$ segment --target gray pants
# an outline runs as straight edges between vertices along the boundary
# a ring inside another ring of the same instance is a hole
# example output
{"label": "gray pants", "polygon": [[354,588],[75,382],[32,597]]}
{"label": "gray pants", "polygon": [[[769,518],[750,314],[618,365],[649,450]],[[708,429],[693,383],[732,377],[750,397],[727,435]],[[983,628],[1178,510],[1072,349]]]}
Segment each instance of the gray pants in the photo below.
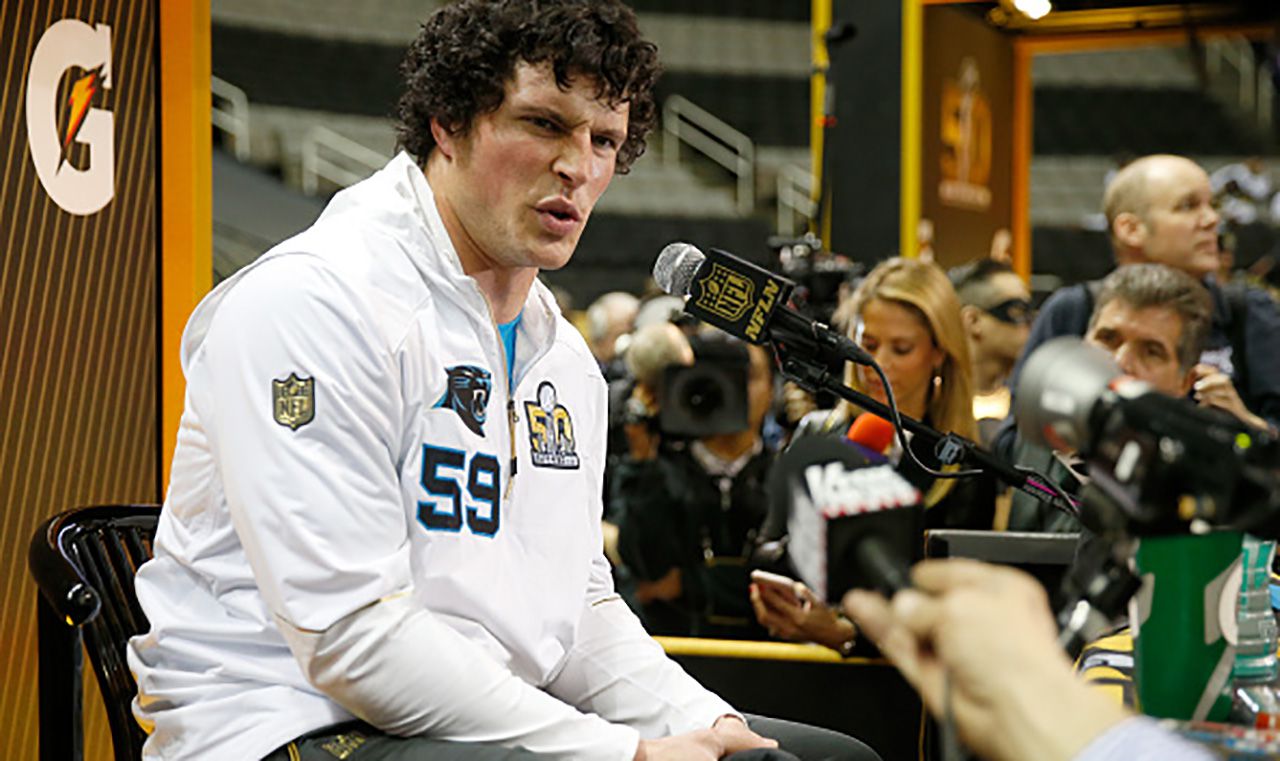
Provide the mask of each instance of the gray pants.
{"label": "gray pants", "polygon": [[[351,722],[313,732],[274,751],[263,761],[425,761],[531,761],[541,757],[528,751],[491,744],[459,743],[419,737],[404,738],[391,736],[361,722]],[[779,741],[780,750],[743,751],[729,757],[734,761],[879,761],[879,756],[863,743],[840,733],[799,723],[748,714],[747,719],[752,731]]]}

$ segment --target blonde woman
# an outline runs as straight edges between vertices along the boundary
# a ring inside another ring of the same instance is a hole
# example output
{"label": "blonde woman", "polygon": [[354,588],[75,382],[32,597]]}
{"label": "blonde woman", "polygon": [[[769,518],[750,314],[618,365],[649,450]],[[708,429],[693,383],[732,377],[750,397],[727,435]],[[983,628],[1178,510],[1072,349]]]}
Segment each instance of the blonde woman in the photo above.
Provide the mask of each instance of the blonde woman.
{"label": "blonde woman", "polygon": [[[850,326],[850,336],[873,356],[888,377],[901,413],[926,422],[944,432],[952,432],[973,440],[977,429],[972,413],[972,386],[968,345],[961,317],[961,305],[945,272],[934,265],[914,259],[892,258],[877,265],[858,287],[846,308],[845,323]],[[849,364],[846,370],[846,383],[886,404],[886,393],[875,371],[866,366]],[[835,412],[852,420],[862,410],[842,401]]]}
{"label": "blonde woman", "polygon": [[[885,373],[901,414],[920,420],[936,429],[976,440],[977,428],[973,414],[969,351],[960,312],[961,305],[948,278],[936,265],[915,259],[891,258],[875,266],[837,316],[835,321],[849,326],[849,336],[870,353]],[[750,589],[757,620],[778,637],[819,642],[846,653],[853,643],[853,625],[814,598],[799,582],[780,585],[759,577]],[[901,474],[924,494],[926,527],[991,529],[994,516],[995,482],[988,478],[958,480],[934,477],[903,452],[896,437],[885,453]],[[801,423],[796,436],[821,434],[843,437],[863,410],[844,400],[832,410],[812,412]],[[844,381],[851,387],[887,405],[885,386],[872,368],[848,363]],[[942,468],[931,447],[913,440],[909,444],[918,461],[933,470]],[[785,523],[785,517],[774,515],[769,528]]]}

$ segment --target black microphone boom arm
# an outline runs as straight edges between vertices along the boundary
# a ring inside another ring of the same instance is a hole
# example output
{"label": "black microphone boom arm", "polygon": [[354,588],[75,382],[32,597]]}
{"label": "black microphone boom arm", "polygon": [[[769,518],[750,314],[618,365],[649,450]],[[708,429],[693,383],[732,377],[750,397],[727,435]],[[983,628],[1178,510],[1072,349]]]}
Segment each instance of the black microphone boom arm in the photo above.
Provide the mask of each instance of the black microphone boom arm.
{"label": "black microphone boom arm", "polygon": [[[929,426],[906,415],[898,414],[901,425],[932,447],[943,464],[959,464],[969,463],[994,474],[1015,488],[1075,517],[1079,514],[1077,506],[1046,485],[1047,478],[1031,471],[1017,468],[990,454],[975,443],[953,433],[944,434]],[[867,395],[850,388],[839,378],[833,376],[830,369],[814,358],[822,355],[793,351],[782,335],[774,344],[784,375],[810,390],[824,390],[892,422],[896,417],[890,407]]]}

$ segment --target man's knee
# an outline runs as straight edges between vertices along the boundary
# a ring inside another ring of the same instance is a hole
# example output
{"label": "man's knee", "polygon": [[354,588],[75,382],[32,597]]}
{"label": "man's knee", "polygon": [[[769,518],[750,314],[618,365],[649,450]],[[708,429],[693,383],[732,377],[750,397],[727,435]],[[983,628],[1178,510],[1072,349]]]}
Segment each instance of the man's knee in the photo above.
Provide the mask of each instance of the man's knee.
{"label": "man's knee", "polygon": [[[786,753],[778,756],[750,756],[750,761],[770,761],[797,758],[801,761],[881,761],[880,756],[863,742],[837,731],[791,721],[747,714],[748,723],[751,729],[761,735],[778,740],[780,749]],[[740,761],[740,754],[734,754],[732,760]]]}

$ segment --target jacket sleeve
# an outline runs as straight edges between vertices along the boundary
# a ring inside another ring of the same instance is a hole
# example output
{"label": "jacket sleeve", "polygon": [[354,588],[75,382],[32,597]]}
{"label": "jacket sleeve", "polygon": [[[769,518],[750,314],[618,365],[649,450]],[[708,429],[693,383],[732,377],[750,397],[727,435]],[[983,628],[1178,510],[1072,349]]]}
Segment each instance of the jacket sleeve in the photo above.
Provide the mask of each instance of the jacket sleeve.
{"label": "jacket sleeve", "polygon": [[[609,565],[601,550],[592,561],[585,599],[573,645],[547,688],[549,692],[581,710],[638,729],[642,737],[655,738],[710,727],[719,716],[736,713],[729,704],[700,685],[664,653],[614,589]],[[597,519],[602,509],[600,502],[604,462],[604,426],[600,425],[589,431],[590,443],[583,451],[586,466],[591,470],[588,490],[592,513]]]}
{"label": "jacket sleeve", "polygon": [[1247,405],[1252,412],[1264,418],[1274,427],[1280,428],[1280,311],[1270,295],[1258,288],[1249,288],[1246,292],[1246,307],[1245,348],[1249,383]]}
{"label": "jacket sleeve", "polygon": [[645,632],[639,621],[619,596],[613,593],[607,564],[602,555],[593,568],[593,591],[584,607],[574,646],[567,656],[563,667],[548,686],[549,692],[579,709],[637,729],[644,738],[656,738],[710,727],[716,719],[727,714],[739,715],[728,703],[702,686],[666,655],[661,646]]}
{"label": "jacket sleeve", "polygon": [[[639,739],[635,731],[582,713],[518,678],[413,599],[407,521],[399,479],[400,425],[409,411],[402,406],[395,356],[375,326],[376,314],[341,278],[308,256],[292,255],[260,265],[225,297],[202,348],[213,379],[203,402],[212,413],[211,439],[232,521],[266,605],[308,681],[347,710],[387,732],[404,735],[429,734],[443,739],[499,743],[568,758],[631,759]],[[292,389],[293,401],[273,391],[273,382],[295,376],[311,390]]]}

